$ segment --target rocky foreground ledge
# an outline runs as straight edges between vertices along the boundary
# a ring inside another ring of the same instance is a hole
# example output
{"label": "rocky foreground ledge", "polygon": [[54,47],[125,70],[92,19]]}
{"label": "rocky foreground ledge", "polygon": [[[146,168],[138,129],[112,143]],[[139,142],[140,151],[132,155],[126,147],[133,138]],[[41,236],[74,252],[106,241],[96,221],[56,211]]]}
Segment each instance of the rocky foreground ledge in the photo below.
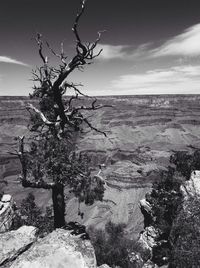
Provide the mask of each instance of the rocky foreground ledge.
{"label": "rocky foreground ledge", "polygon": [[[58,268],[62,267],[79,268],[97,268],[96,259],[94,249],[89,240],[84,240],[79,236],[72,235],[70,231],[62,229],[57,229],[43,238],[37,238],[36,234],[37,228],[30,226],[23,226],[15,231],[11,231],[1,234],[0,235],[0,267],[7,268]],[[98,268],[110,268],[106,265],[102,265]]]}

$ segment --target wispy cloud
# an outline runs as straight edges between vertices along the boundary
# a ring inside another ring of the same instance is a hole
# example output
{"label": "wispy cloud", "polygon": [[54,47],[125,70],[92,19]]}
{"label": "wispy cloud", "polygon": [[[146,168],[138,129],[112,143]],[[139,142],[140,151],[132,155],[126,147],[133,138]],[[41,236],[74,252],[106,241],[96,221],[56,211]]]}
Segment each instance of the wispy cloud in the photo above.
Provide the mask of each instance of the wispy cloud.
{"label": "wispy cloud", "polygon": [[142,44],[137,47],[125,45],[119,45],[99,44],[97,49],[104,49],[99,57],[100,60],[120,59],[127,60],[134,60],[137,58],[152,58],[166,56],[174,56],[193,57],[200,56],[200,23],[186,29],[183,33],[179,34],[168,40],[160,46],[156,48],[152,49],[153,44],[151,43]]}
{"label": "wispy cloud", "polygon": [[96,49],[96,50],[100,51],[98,50],[102,49],[102,51],[98,59],[103,60],[118,59],[122,59],[126,57],[127,56],[127,52],[124,50],[128,47],[124,45],[115,45],[103,44],[99,44]]}
{"label": "wispy cloud", "polygon": [[103,44],[99,44],[96,49],[96,52],[102,49],[102,51],[99,57],[97,58],[100,60],[110,60],[115,59],[128,60],[132,60],[143,56],[146,55],[147,50],[151,44],[152,43],[145,43],[147,44],[142,44],[137,47],[132,46],[128,45],[115,45]]}
{"label": "wispy cloud", "polygon": [[8,63],[21,65],[26,66],[28,67],[29,65],[15,59],[9,58],[11,57],[4,56],[0,56],[0,63]]}
{"label": "wispy cloud", "polygon": [[191,57],[200,55],[200,23],[188,28],[182,33],[172,38],[159,47],[153,50],[152,51],[152,56],[155,57],[175,55],[180,56],[189,56]]}
{"label": "wispy cloud", "polygon": [[120,76],[117,80],[113,80],[111,83],[111,87],[116,93],[120,92],[120,94],[163,94],[194,93],[200,93],[200,65],[196,66],[187,65],[183,66],[177,66],[169,68],[161,69],[157,69],[140,74],[128,74]]}

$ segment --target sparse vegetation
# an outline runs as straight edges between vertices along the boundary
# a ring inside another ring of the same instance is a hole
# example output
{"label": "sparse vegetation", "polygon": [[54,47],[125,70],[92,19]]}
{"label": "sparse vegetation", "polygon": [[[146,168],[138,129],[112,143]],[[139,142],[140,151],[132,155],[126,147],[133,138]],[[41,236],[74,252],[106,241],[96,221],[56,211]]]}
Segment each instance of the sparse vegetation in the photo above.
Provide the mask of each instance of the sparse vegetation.
{"label": "sparse vegetation", "polygon": [[169,268],[196,267],[200,267],[200,202],[199,197],[193,196],[184,203],[184,207],[180,212],[174,222],[171,230],[170,239],[172,246],[171,255]]}
{"label": "sparse vegetation", "polygon": [[183,183],[190,178],[191,172],[197,169],[200,169],[200,151],[196,151],[190,155],[188,152],[176,152],[171,158],[171,163],[175,165],[175,168],[169,167],[168,172],[163,172],[160,179],[154,183],[151,194],[147,195],[147,199],[150,203],[152,207],[152,211],[154,218],[153,225],[160,230],[160,235],[158,239],[158,246],[153,248],[153,256],[152,260],[159,265],[162,265],[169,262],[169,267],[199,267],[200,262],[199,253],[200,230],[199,219],[200,212],[199,211],[199,199],[197,196],[189,199],[183,203],[183,195],[180,188]]}
{"label": "sparse vegetation", "polygon": [[91,228],[87,229],[92,243],[94,247],[98,265],[104,264],[105,263],[109,265],[114,268],[114,267],[129,268],[133,268],[137,267],[135,261],[131,257],[131,253],[138,251],[138,246],[136,242],[127,238],[125,234],[125,225],[121,224],[115,224],[109,221],[105,226],[105,230]]}

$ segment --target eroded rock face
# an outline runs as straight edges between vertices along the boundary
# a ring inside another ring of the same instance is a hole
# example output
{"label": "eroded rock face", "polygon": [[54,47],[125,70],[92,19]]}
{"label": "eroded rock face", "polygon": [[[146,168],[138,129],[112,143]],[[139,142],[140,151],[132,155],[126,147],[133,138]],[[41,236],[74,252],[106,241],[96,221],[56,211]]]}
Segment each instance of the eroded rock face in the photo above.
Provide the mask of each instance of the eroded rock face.
{"label": "eroded rock face", "polygon": [[158,238],[159,234],[160,234],[159,231],[152,226],[148,226],[150,227],[146,227],[143,233],[141,233],[139,240],[139,241],[143,246],[143,248],[145,248],[151,252],[153,247],[157,245],[156,238]]}
{"label": "eroded rock face", "polygon": [[96,259],[94,249],[89,240],[83,240],[78,236],[74,236],[68,231],[61,229],[57,229],[45,237],[39,240],[35,243],[25,252],[16,259],[9,268],[59,268],[63,267],[78,268],[96,268]]}
{"label": "eroded rock face", "polygon": [[37,228],[30,226],[23,226],[18,229],[18,230],[7,232],[0,234],[0,266],[9,262],[13,260],[14,259],[28,248],[36,239],[36,234]]}
{"label": "eroded rock face", "polygon": [[186,201],[190,198],[194,198],[195,197],[199,199],[200,199],[200,170],[196,170],[192,172],[190,180],[186,181],[181,187],[181,190],[183,194],[184,198],[185,202]]}
{"label": "eroded rock face", "polygon": [[6,231],[10,230],[11,225],[12,225],[14,214],[14,202],[12,196],[8,194],[4,194],[1,199],[0,204],[0,233],[6,232]]}
{"label": "eroded rock face", "polygon": [[163,242],[159,240],[159,238],[161,234],[160,230],[155,228],[153,225],[155,218],[152,212],[152,208],[150,203],[148,202],[146,198],[140,200],[139,206],[144,217],[144,224],[145,228],[144,229],[140,234],[138,242],[143,251],[145,255],[145,260],[143,265],[142,268],[153,268],[158,266],[152,262],[154,249],[156,247],[161,243]]}
{"label": "eroded rock face", "polygon": [[145,197],[144,199],[140,200],[139,205],[141,211],[144,217],[144,228],[145,228],[151,225],[153,221],[152,209],[151,205],[146,199]]}

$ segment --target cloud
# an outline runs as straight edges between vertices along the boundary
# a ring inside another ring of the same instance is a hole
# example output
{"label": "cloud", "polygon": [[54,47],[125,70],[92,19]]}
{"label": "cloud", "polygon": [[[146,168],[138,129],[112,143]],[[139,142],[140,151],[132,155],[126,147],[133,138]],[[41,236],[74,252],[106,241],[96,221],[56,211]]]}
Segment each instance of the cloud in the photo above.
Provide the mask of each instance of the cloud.
{"label": "cloud", "polygon": [[127,57],[127,52],[124,50],[128,47],[125,45],[114,45],[102,44],[98,44],[97,49],[96,47],[96,52],[102,49],[102,51],[98,58],[100,60],[104,60],[119,59],[123,59]]}
{"label": "cloud", "polygon": [[132,60],[146,55],[149,48],[152,44],[151,42],[142,44],[137,47],[136,47],[129,45],[116,45],[102,44],[98,44],[97,49],[96,47],[95,53],[98,53],[102,48],[102,51],[98,58],[100,60],[110,60],[115,59],[128,60]]}
{"label": "cloud", "polygon": [[29,66],[29,65],[17,60],[11,58],[6,56],[0,56],[0,63],[7,63],[16,64],[24,66]]}
{"label": "cloud", "polygon": [[128,60],[133,60],[137,58],[154,58],[164,56],[174,56],[193,57],[200,56],[200,23],[188,28],[182,33],[168,40],[163,44],[159,47],[152,49],[153,44],[151,43],[142,44],[136,47],[129,45],[120,45],[98,44],[98,50],[102,48],[103,50],[99,58],[101,60],[119,59]]}
{"label": "cloud", "polygon": [[177,56],[188,56],[192,57],[200,55],[200,23],[188,28],[182,33],[176,36],[169,40],[159,47],[151,51],[153,52],[152,57],[168,56],[172,55],[172,56],[176,55]]}
{"label": "cloud", "polygon": [[140,74],[128,74],[120,76],[117,80],[113,80],[111,83],[111,87],[113,91],[114,90],[116,94],[173,94],[200,93],[200,65],[197,66],[185,65],[183,66],[176,66],[169,68],[161,69],[157,69]]}

